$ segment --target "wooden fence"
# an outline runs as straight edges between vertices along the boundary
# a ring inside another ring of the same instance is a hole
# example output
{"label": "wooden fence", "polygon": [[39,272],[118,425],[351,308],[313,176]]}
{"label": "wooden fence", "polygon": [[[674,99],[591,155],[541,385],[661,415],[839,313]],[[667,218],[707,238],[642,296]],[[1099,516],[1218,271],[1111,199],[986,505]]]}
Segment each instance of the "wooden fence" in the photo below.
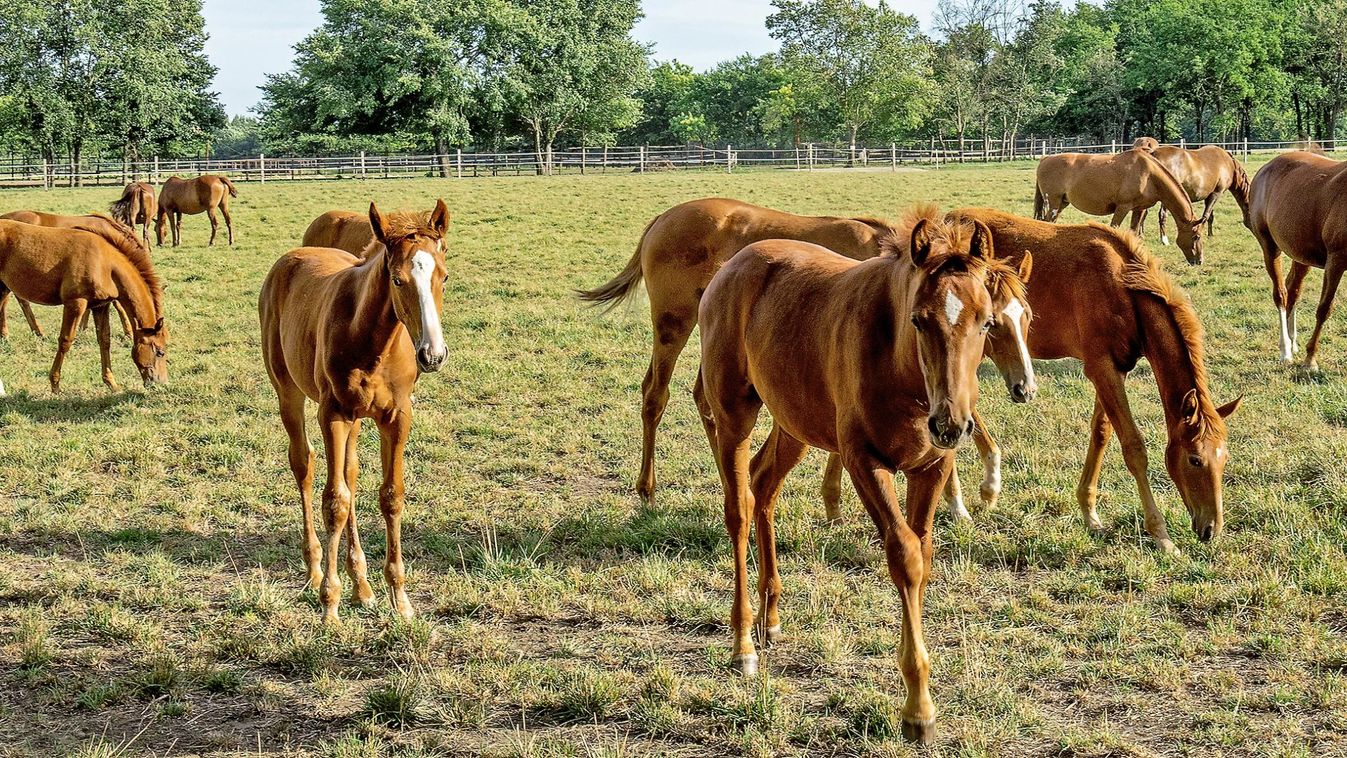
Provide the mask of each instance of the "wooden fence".
{"label": "wooden fence", "polygon": [[[317,157],[256,157],[221,159],[158,158],[136,163],[90,160],[74,165],[18,157],[0,158],[0,187],[117,186],[136,179],[158,183],[166,177],[218,173],[239,181],[445,177],[457,178],[551,174],[646,173],[675,170],[711,170],[728,171],[763,168],[806,171],[843,169],[896,170],[902,166],[938,167],[947,164],[1028,160],[1065,152],[1110,153],[1129,147],[1119,142],[1093,143],[1082,138],[1060,139],[1028,138],[1014,141],[980,140],[931,140],[923,144],[865,146],[855,148],[809,144],[779,149],[737,149],[731,145],[712,147],[699,145],[663,146],[582,147],[557,150],[542,159],[533,152],[480,153],[459,151],[441,155],[389,155],[369,154]],[[1215,143],[1246,159],[1251,152],[1276,152],[1307,147],[1301,142],[1245,142]],[[1347,149],[1347,140],[1314,146],[1329,153]]]}

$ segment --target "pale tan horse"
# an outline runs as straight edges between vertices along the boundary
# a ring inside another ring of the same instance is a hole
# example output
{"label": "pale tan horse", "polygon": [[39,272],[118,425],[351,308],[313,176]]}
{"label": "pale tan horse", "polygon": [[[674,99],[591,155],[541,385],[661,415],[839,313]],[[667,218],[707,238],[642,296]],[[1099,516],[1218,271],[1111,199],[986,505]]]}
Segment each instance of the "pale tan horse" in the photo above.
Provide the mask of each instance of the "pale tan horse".
{"label": "pale tan horse", "polygon": [[131,233],[120,241],[82,230],[39,226],[12,220],[0,220],[0,296],[12,290],[21,299],[44,305],[64,305],[63,320],[57,352],[48,378],[53,392],[59,392],[63,362],[74,341],[79,322],[86,309],[93,306],[103,366],[103,382],[112,390],[118,389],[111,371],[108,303],[115,300],[131,315],[134,327],[132,357],[147,387],[167,380],[166,353],[168,335],[163,316],[162,289],[147,253]]}
{"label": "pale tan horse", "polygon": [[[1096,506],[1102,455],[1115,428],[1127,467],[1137,484],[1148,532],[1162,551],[1176,552],[1150,486],[1146,444],[1128,403],[1125,379],[1141,357],[1148,359],[1164,410],[1166,433],[1165,466],[1189,514],[1195,535],[1203,542],[1221,534],[1223,526],[1222,472],[1229,458],[1225,419],[1238,408],[1239,398],[1218,408],[1209,387],[1201,323],[1187,297],[1133,234],[1098,224],[1062,225],[1040,222],[989,209],[960,209],[950,215],[982,222],[990,229],[995,246],[1011,265],[1021,255],[1033,254],[1033,276],[1025,289],[1035,315],[1027,344],[1033,358],[1043,360],[1070,358],[1079,359],[1096,395],[1091,432],[1076,498],[1088,529],[1102,530]],[[999,456],[986,426],[979,418],[975,434],[989,476],[999,484]]]}
{"label": "pale tan horse", "polygon": [[[1261,168],[1252,181],[1247,224],[1262,248],[1266,269],[1271,279],[1274,305],[1279,311],[1281,359],[1290,363],[1298,350],[1295,310],[1306,274],[1311,267],[1324,269],[1321,294],[1316,311],[1316,326],[1305,349],[1305,367],[1317,371],[1316,355],[1324,324],[1330,315],[1337,288],[1347,267],[1347,165],[1313,153],[1297,151],[1278,156]],[[1293,263],[1283,283],[1280,256],[1283,251]]]}
{"label": "pale tan horse", "polygon": [[314,246],[336,248],[360,256],[367,249],[374,236],[367,214],[343,210],[333,210],[324,213],[314,219],[305,231],[302,244],[307,247]]}
{"label": "pale tan horse", "polygon": [[[77,229],[90,232],[103,237],[116,247],[136,246],[134,231],[129,227],[103,214],[91,214],[76,216],[63,215],[29,210],[19,210],[0,215],[0,219],[12,220],[52,228]],[[91,313],[99,307],[113,307],[120,317],[124,335],[133,338],[133,329],[127,313],[118,301],[114,300],[85,311],[80,327],[81,331],[86,328]],[[17,299],[31,331],[38,337],[44,336],[29,303],[21,298]],[[8,327],[6,311],[8,295],[0,296],[0,337],[8,337]],[[142,252],[148,260],[148,247]]]}
{"label": "pale tan horse", "polygon": [[[1225,149],[1213,144],[1194,149],[1166,145],[1155,148],[1153,155],[1179,182],[1192,202],[1205,201],[1201,218],[1206,220],[1208,237],[1214,234],[1214,218],[1213,207],[1224,191],[1229,190],[1247,221],[1250,185],[1248,175],[1237,158]],[[1168,212],[1162,204],[1158,211],[1158,223],[1162,244],[1169,244],[1165,226]]]}
{"label": "pale tan horse", "polygon": [[1066,206],[1074,206],[1088,215],[1112,215],[1112,226],[1119,226],[1128,213],[1132,213],[1131,230],[1139,232],[1147,209],[1159,202],[1176,218],[1178,245],[1191,265],[1201,264],[1202,258],[1201,218],[1195,216],[1189,197],[1174,177],[1145,149],[1130,149],[1121,153],[1101,155],[1072,153],[1048,156],[1041,159],[1037,167],[1034,201],[1034,219],[1054,222]]}
{"label": "pale tan horse", "polygon": [[[901,716],[904,737],[925,743],[934,740],[935,712],[928,685],[930,664],[922,631],[924,594],[932,566],[934,507],[954,465],[954,449],[971,434],[978,390],[977,369],[995,310],[985,283],[994,258],[987,227],[918,220],[894,243],[896,254],[858,262],[811,243],[777,239],[751,243],[725,264],[707,287],[699,309],[703,353],[695,395],[722,480],[725,520],[734,552],[735,584],[731,623],[735,645],[731,665],[744,676],[756,673],[758,660],[753,638],[753,611],[748,589],[747,555],[750,529],[757,531],[760,605],[758,622],[765,646],[781,635],[778,605],[782,589],[775,549],[774,510],[785,477],[812,446],[839,453],[883,543],[890,575],[902,598],[902,646],[899,665],[908,692]],[[765,444],[750,461],[751,435],[764,405],[774,422]],[[896,470],[907,479],[906,498],[900,499],[893,489]]]}
{"label": "pale tan horse", "polygon": [[1143,136],[1135,139],[1132,145],[1133,149],[1141,149],[1153,153],[1160,145],[1159,141],[1152,137]]}
{"label": "pale tan horse", "polygon": [[234,242],[232,219],[229,209],[229,198],[237,196],[237,190],[227,177],[214,175],[204,175],[185,180],[175,176],[167,179],[162,185],[158,200],[158,214],[156,222],[156,239],[159,246],[163,245],[165,223],[170,223],[174,248],[180,244],[182,216],[198,214],[204,212],[208,215],[211,225],[210,245],[214,245],[219,223],[215,213],[218,208],[225,221],[230,245]]}
{"label": "pale tan horse", "polygon": [[137,224],[141,225],[143,242],[147,248],[150,244],[150,225],[155,222],[158,211],[158,204],[153,185],[147,182],[133,182],[126,185],[120,198],[109,206],[109,213],[122,224],[134,228]]}
{"label": "pale tan horse", "polygon": [[[381,214],[372,203],[368,216],[376,237],[366,255],[360,257],[332,248],[303,247],[282,255],[266,277],[259,298],[263,359],[278,397],[281,418],[289,438],[289,463],[301,496],[305,558],[310,586],[319,589],[324,621],[336,621],[342,592],[336,566],[343,533],[349,542],[345,567],[353,583],[353,601],[366,606],[373,602],[364,553],[360,545],[354,508],[358,467],[356,452],[361,419],[372,418],[380,431],[383,478],[378,501],[386,526],[387,552],[384,571],[393,609],[405,619],[415,614],[406,592],[400,529],[404,500],[404,453],[412,422],[411,394],[420,373],[440,370],[447,354],[441,330],[442,297],[446,275],[443,246],[450,215],[441,199],[431,214]],[[327,540],[325,557],[312,518],[313,453],[305,430],[304,407],[306,397],[316,402],[328,466],[322,504]]]}

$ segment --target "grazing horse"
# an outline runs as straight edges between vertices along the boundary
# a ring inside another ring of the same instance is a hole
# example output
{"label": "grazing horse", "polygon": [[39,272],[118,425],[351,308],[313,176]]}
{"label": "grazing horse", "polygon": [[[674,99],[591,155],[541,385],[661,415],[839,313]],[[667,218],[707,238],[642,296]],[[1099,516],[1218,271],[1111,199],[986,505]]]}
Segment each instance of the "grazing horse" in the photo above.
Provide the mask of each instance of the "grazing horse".
{"label": "grazing horse", "polygon": [[204,175],[185,180],[175,176],[167,179],[162,185],[158,200],[158,213],[156,223],[156,237],[158,246],[163,247],[164,226],[167,221],[171,226],[172,244],[176,248],[180,243],[182,214],[192,215],[206,212],[209,218],[212,230],[209,244],[213,246],[218,228],[218,220],[214,211],[218,208],[226,223],[229,245],[233,244],[232,218],[229,211],[229,197],[237,197],[237,190],[227,177],[214,175]]}
{"label": "grazing horse", "polygon": [[[1208,384],[1201,325],[1187,297],[1133,235],[1100,224],[1054,225],[988,209],[962,209],[953,214],[988,225],[996,248],[1012,263],[1016,256],[1033,253],[1033,277],[1025,290],[1035,316],[1027,345],[1036,359],[1078,358],[1096,393],[1091,434],[1076,498],[1086,523],[1093,532],[1103,528],[1096,509],[1097,487],[1103,453],[1114,428],[1118,433],[1125,462],[1138,487],[1148,532],[1164,552],[1176,552],[1150,487],[1145,442],[1131,412],[1125,389],[1125,378],[1142,356],[1150,363],[1163,407],[1168,438],[1164,463],[1190,515],[1193,530],[1203,542],[1221,534],[1223,526],[1222,472],[1229,458],[1224,419],[1237,409],[1240,399],[1215,407]],[[999,478],[999,455],[987,456],[985,450],[996,450],[985,425],[978,419],[974,438],[984,455],[984,465]]]}
{"label": "grazing horse", "polygon": [[[138,245],[132,229],[103,214],[92,214],[77,216],[61,215],[29,210],[21,210],[0,215],[0,219],[5,219],[52,228],[78,229],[100,235],[115,246]],[[29,303],[21,298],[17,298],[31,331],[38,337],[44,336]],[[129,317],[120,303],[114,300],[109,305],[118,311],[124,334],[129,338],[133,338],[133,330]],[[6,309],[8,298],[7,294],[0,297],[0,337],[8,336]],[[79,329],[86,328],[91,311],[99,307],[110,307],[105,304],[86,310]],[[148,249],[143,253],[148,258]]]}
{"label": "grazing horse", "polygon": [[[1205,203],[1202,218],[1206,220],[1208,237],[1214,234],[1214,219],[1213,206],[1223,192],[1229,190],[1247,220],[1250,187],[1249,178],[1241,163],[1228,150],[1211,144],[1197,149],[1188,149],[1167,145],[1154,149],[1153,155],[1179,182],[1193,203],[1202,199]],[[1158,211],[1158,221],[1162,244],[1169,244],[1165,226],[1168,213],[1162,204]]]}
{"label": "grazing horse", "polygon": [[137,224],[141,225],[143,242],[147,248],[150,244],[149,232],[158,212],[158,205],[153,185],[147,182],[133,182],[126,185],[120,198],[108,206],[109,213],[121,223],[134,229]]}
{"label": "grazing horse", "polygon": [[65,305],[57,352],[49,376],[52,392],[59,392],[62,363],[74,340],[78,324],[87,307],[93,306],[103,365],[103,382],[112,390],[118,389],[110,368],[110,338],[107,302],[116,301],[128,312],[133,323],[132,357],[147,387],[167,380],[166,356],[167,330],[163,320],[162,289],[147,252],[130,233],[121,241],[78,229],[49,228],[11,220],[0,220],[0,296],[12,290],[21,299],[44,305]]}
{"label": "grazing horse", "polygon": [[[440,370],[447,353],[441,330],[442,297],[446,275],[443,247],[450,214],[441,199],[428,218],[414,214],[382,215],[372,203],[368,217],[375,236],[365,256],[357,257],[336,249],[303,247],[282,255],[265,279],[259,301],[263,358],[278,397],[281,418],[289,438],[289,461],[301,498],[305,541],[304,554],[310,586],[320,589],[324,621],[336,621],[342,588],[336,564],[343,532],[349,540],[345,567],[353,583],[353,601],[366,606],[373,601],[354,513],[359,427],[363,418],[372,418],[380,431],[383,481],[378,498],[388,537],[384,572],[393,609],[405,619],[415,615],[406,591],[399,529],[404,502],[403,457],[412,421],[411,393],[420,373]],[[304,398],[315,400],[328,464],[322,506],[327,539],[326,562],[312,519],[313,454],[305,431]]]}
{"label": "grazing horse", "polygon": [[[1266,269],[1272,281],[1273,302],[1279,313],[1281,359],[1291,362],[1297,349],[1295,309],[1306,274],[1311,267],[1322,268],[1324,273],[1320,298],[1316,313],[1316,326],[1305,348],[1305,367],[1317,371],[1316,354],[1324,323],[1330,314],[1337,287],[1347,267],[1347,165],[1313,153],[1297,151],[1280,155],[1263,166],[1253,179],[1246,222],[1261,246]],[[1291,258],[1291,268],[1283,283],[1280,257],[1283,251]]]}
{"label": "grazing horse", "polygon": [[1153,153],[1160,145],[1159,141],[1152,137],[1147,137],[1143,136],[1135,139],[1132,145],[1133,149],[1141,149]]}
{"label": "grazing horse", "polygon": [[[775,555],[774,510],[784,478],[812,446],[838,453],[883,541],[890,575],[901,595],[903,608],[900,667],[908,692],[902,715],[904,736],[927,743],[933,739],[935,710],[928,689],[929,660],[922,636],[922,606],[931,568],[933,509],[954,465],[954,449],[971,434],[978,389],[977,370],[994,312],[986,281],[994,262],[990,232],[984,227],[909,217],[910,235],[895,232],[891,254],[859,263],[811,243],[776,239],[750,244],[725,264],[708,286],[698,309],[704,351],[695,395],[722,478],[725,520],[735,555],[735,587],[731,624],[735,642],[732,666],[743,675],[755,674],[758,660],[752,634],[753,616],[747,581],[747,554],[750,526],[757,528],[760,619],[765,646],[781,635],[777,606],[782,588]],[[751,435],[763,405],[774,419],[770,436],[750,462]],[[893,472],[902,471],[908,482],[905,501],[894,493]]]}
{"label": "grazing horse", "polygon": [[1071,153],[1047,156],[1037,165],[1034,202],[1034,219],[1054,222],[1066,206],[1074,206],[1089,215],[1112,215],[1111,225],[1119,226],[1128,212],[1132,213],[1131,231],[1140,232],[1145,211],[1158,202],[1176,218],[1178,245],[1191,265],[1198,265],[1202,260],[1201,218],[1195,216],[1189,198],[1175,177],[1145,149],[1132,149],[1118,154],[1102,155]]}
{"label": "grazing horse", "polygon": [[308,227],[303,236],[302,245],[306,247],[329,247],[343,250],[357,256],[362,255],[374,237],[367,215],[351,211],[333,210],[319,215]]}

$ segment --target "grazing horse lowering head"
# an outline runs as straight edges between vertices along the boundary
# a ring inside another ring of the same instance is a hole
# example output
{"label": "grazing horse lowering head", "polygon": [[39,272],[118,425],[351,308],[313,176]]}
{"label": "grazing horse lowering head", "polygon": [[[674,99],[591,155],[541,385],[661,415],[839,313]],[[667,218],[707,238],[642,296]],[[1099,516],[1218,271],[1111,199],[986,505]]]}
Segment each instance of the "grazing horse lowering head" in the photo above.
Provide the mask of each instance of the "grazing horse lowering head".
{"label": "grazing horse lowering head", "polygon": [[444,259],[443,238],[449,223],[449,212],[442,198],[431,213],[427,224],[399,225],[380,213],[373,202],[368,215],[376,238],[385,248],[384,262],[391,285],[391,300],[396,317],[408,331],[415,349],[416,364],[422,373],[439,371],[448,353],[440,326],[444,285],[447,275]]}
{"label": "grazing horse lowering head", "polygon": [[993,252],[990,230],[982,223],[969,224],[920,218],[913,228],[909,250],[912,262],[922,273],[916,280],[911,315],[928,401],[928,427],[933,445],[952,450],[974,431],[973,411],[977,396],[976,370],[984,351],[986,335],[994,320],[993,305],[986,283]]}
{"label": "grazing horse lowering head", "polygon": [[1193,530],[1197,537],[1204,542],[1220,535],[1223,528],[1222,475],[1229,458],[1225,419],[1237,409],[1242,397],[1215,408],[1194,389],[1186,393],[1180,404],[1180,417],[1170,422],[1182,428],[1171,429],[1165,453],[1166,467],[1189,513]]}
{"label": "grazing horse lowering head", "polygon": [[166,382],[168,377],[166,355],[168,332],[164,320],[161,316],[154,325],[146,326],[135,324],[132,351],[132,359],[139,370],[145,386],[149,387]]}
{"label": "grazing horse lowering head", "polygon": [[1032,318],[1032,313],[1024,288],[1032,271],[1032,254],[1026,252],[1017,271],[1010,265],[994,259],[989,261],[988,289],[992,297],[993,323],[987,334],[986,355],[991,358],[1004,380],[1012,401],[1016,403],[1026,403],[1033,399],[1037,390],[1035,375],[1027,344],[1028,332]]}

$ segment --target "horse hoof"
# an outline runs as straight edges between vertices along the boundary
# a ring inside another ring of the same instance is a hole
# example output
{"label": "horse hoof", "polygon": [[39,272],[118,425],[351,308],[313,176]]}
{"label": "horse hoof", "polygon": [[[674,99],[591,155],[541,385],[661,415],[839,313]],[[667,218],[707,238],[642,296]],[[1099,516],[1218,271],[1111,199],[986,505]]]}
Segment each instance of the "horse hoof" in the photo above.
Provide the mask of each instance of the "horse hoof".
{"label": "horse hoof", "polygon": [[331,625],[339,623],[339,617],[336,606],[329,608],[325,608],[322,617],[322,623],[325,625]]}
{"label": "horse hoof", "polygon": [[1157,548],[1163,553],[1169,556],[1176,557],[1182,554],[1170,539],[1164,539],[1162,540],[1157,540]]}
{"label": "horse hoof", "polygon": [[372,608],[375,603],[375,597],[370,585],[366,582],[354,588],[352,594],[352,602],[362,608],[367,609]]}
{"label": "horse hoof", "polygon": [[782,628],[780,624],[774,626],[768,627],[764,630],[759,627],[762,639],[760,641],[763,647],[769,647],[782,639]]}
{"label": "horse hoof", "polygon": [[731,670],[743,677],[747,678],[756,676],[758,669],[758,655],[754,653],[735,655],[731,660],[730,666]]}
{"label": "horse hoof", "polygon": [[902,721],[902,733],[905,740],[923,745],[928,745],[933,743],[935,739],[935,719],[911,720],[904,717]]}

